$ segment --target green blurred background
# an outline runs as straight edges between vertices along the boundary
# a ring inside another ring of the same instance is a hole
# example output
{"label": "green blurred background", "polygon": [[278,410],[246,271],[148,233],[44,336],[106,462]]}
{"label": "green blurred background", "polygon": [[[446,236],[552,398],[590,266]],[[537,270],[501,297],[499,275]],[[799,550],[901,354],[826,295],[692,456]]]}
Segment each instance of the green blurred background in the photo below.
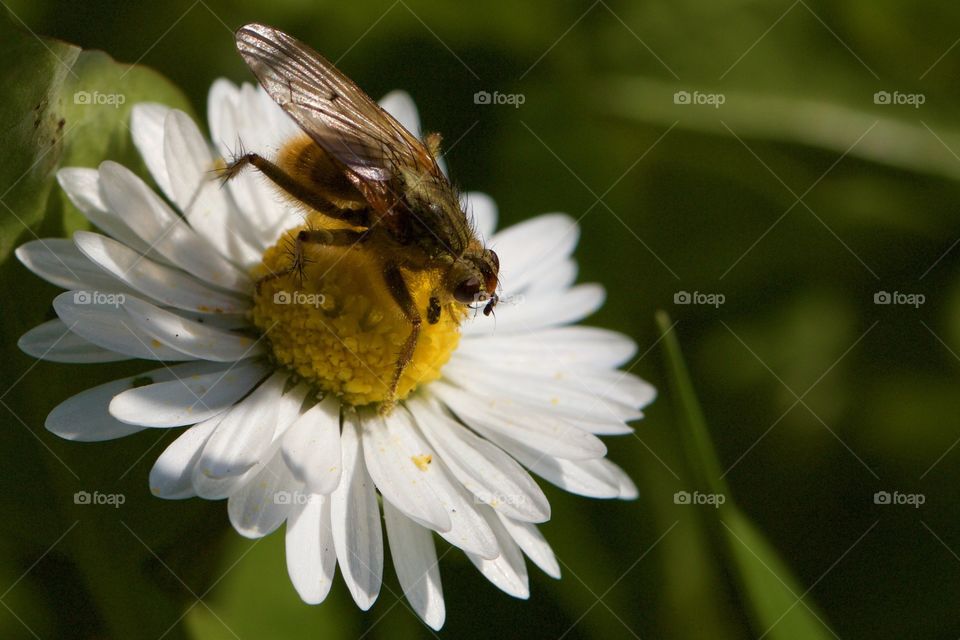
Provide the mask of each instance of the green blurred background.
{"label": "green blurred background", "polygon": [[[233,47],[231,30],[251,20],[272,24],[315,46],[375,97],[400,87],[413,94],[426,129],[444,133],[452,175],[465,188],[486,191],[497,200],[504,225],[557,209],[581,219],[580,280],[605,283],[609,302],[589,322],[630,334],[640,346],[633,370],[662,390],[634,436],[608,440],[612,458],[632,473],[642,493],[638,502],[591,502],[547,487],[555,518],[543,528],[562,562],[564,578],[556,583],[531,567],[531,600],[516,602],[489,585],[458,552],[441,562],[448,615],[440,637],[623,638],[944,638],[960,636],[960,499],[960,419],[960,248],[960,116],[960,7],[941,2],[849,1],[492,2],[471,4],[420,0],[357,2],[178,0],[172,2],[8,0],[4,34],[35,32],[153,68],[182,90],[187,102],[149,75],[136,90],[204,114],[207,88],[216,77],[251,80]],[[0,495],[0,636],[7,638],[411,638],[433,636],[398,600],[399,587],[388,565],[385,588],[371,612],[358,612],[339,578],[326,604],[302,605],[285,576],[282,532],[254,544],[229,531],[224,503],[156,501],[147,492],[147,471],[172,434],[143,433],[109,444],[62,442],[42,429],[44,416],[60,399],[136,367],[38,364],[15,349],[16,337],[52,314],[53,289],[15,262],[9,248],[32,238],[17,217],[41,236],[59,236],[77,226],[77,217],[50,188],[50,172],[65,161],[92,165],[107,157],[135,162],[125,128],[83,150],[65,138],[37,163],[17,151],[34,115],[18,97],[3,107],[4,170],[0,280],[3,290],[0,446],[5,454]],[[683,417],[661,348],[675,335],[682,346],[715,448],[717,468],[689,452],[698,432]],[[28,36],[0,61],[8,92],[31,80],[25,56],[42,59],[52,51]],[[715,489],[722,474],[728,510],[675,504],[674,492]],[[125,493],[128,502],[118,509],[75,506],[71,495],[80,490]],[[474,104],[477,91],[524,95],[523,106]],[[875,504],[877,491],[923,495],[923,506]],[[880,291],[924,295],[920,306],[874,304]],[[675,304],[677,292],[723,295],[723,305]],[[670,313],[671,338],[663,341],[652,316],[657,308]]]}

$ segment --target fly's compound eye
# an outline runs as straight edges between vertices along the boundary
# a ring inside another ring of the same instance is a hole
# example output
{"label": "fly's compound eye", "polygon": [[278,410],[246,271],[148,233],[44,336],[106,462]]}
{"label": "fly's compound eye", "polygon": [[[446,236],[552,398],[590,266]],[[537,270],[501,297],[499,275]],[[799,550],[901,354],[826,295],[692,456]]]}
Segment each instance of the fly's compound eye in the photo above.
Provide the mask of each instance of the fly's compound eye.
{"label": "fly's compound eye", "polygon": [[487,299],[483,289],[483,284],[479,278],[472,276],[458,284],[453,293],[454,297],[458,302],[467,304]]}

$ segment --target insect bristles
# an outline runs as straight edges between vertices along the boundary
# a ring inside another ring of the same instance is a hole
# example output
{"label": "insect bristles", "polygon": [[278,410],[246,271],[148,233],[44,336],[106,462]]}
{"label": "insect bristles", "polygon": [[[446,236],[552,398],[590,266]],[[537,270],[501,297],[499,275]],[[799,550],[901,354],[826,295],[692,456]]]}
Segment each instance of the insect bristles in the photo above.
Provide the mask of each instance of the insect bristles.
{"label": "insect bristles", "polygon": [[236,148],[230,152],[229,161],[225,158],[217,158],[214,162],[214,166],[211,171],[214,175],[214,179],[219,179],[221,188],[223,188],[229,180],[237,176],[243,169],[246,165],[243,159],[247,156],[247,152],[243,144],[242,140],[238,138],[236,142]]}

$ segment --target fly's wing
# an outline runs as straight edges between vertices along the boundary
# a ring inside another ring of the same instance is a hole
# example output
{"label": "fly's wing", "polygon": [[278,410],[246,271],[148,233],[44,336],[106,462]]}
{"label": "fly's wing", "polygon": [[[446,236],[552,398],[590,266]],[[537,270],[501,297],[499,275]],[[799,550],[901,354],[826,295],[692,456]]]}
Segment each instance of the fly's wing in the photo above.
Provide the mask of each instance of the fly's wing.
{"label": "fly's wing", "polygon": [[317,144],[344,165],[348,175],[375,208],[386,207],[395,199],[390,192],[391,183],[402,167],[417,168],[445,180],[434,158],[422,143],[320,54],[287,34],[265,25],[250,23],[236,32],[236,44],[239,52],[267,92]]}

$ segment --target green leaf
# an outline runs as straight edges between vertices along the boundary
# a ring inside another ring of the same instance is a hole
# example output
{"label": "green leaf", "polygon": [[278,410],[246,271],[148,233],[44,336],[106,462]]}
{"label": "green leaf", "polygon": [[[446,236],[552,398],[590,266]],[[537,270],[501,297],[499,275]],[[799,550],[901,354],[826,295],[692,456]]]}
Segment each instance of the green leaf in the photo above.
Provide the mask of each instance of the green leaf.
{"label": "green leaf", "polygon": [[79,48],[60,42],[46,42],[19,31],[4,15],[0,20],[0,58],[5,61],[4,73],[0,75],[0,92],[5,97],[0,103],[0,123],[4,152],[0,160],[0,232],[0,258],[6,258],[26,226],[39,224],[45,211],[50,177],[57,166],[63,151],[63,133],[61,101],[61,88],[80,54]]}
{"label": "green leaf", "polygon": [[[82,51],[75,46],[22,31],[5,13],[0,13],[0,56],[5,68],[0,77],[0,123],[4,152],[0,160],[0,284],[7,306],[0,322],[4,429],[0,430],[0,449],[17,453],[7,459],[0,484],[0,506],[5,514],[0,529],[6,542],[0,549],[4,564],[17,568],[7,602],[17,618],[1,627],[22,636],[28,627],[47,637],[73,637],[78,628],[91,637],[158,637],[172,626],[190,602],[189,594],[156,558],[164,556],[175,571],[202,585],[205,577],[192,578],[191,567],[204,567],[200,553],[212,554],[213,547],[186,546],[194,554],[185,560],[170,559],[179,542],[197,541],[216,529],[198,517],[222,506],[205,504],[169,505],[150,496],[146,484],[147,463],[162,447],[157,433],[142,433],[118,442],[88,445],[60,440],[43,429],[44,416],[57,404],[79,390],[143,369],[144,363],[97,366],[65,365],[35,361],[17,350],[17,339],[25,331],[51,317],[50,303],[57,290],[27,272],[11,255],[15,246],[38,237],[60,236],[87,225],[56,185],[55,172],[64,165],[94,166],[109,158],[141,170],[143,166],[132,144],[128,124],[131,105],[147,100],[185,109],[189,107],[180,92],[154,70],[116,63],[103,53]],[[124,494],[126,503],[120,508],[75,504],[73,494],[80,490]],[[106,98],[74,99],[78,91],[95,91]],[[35,579],[46,585],[42,591],[35,589]],[[183,637],[176,629],[165,637]]]}
{"label": "green leaf", "polygon": [[800,584],[772,546],[736,505],[731,492],[723,478],[720,464],[713,447],[709,432],[684,361],[673,325],[665,312],[658,312],[657,322],[661,332],[682,443],[682,447],[687,466],[698,491],[724,497],[722,503],[715,508],[704,506],[699,509],[711,545],[735,584],[742,608],[747,613],[753,628],[753,635],[772,639],[825,639],[833,636],[822,616],[806,595],[806,590]]}
{"label": "green leaf", "polygon": [[[145,67],[119,64],[102,51],[82,51],[60,89],[61,116],[64,122],[64,146],[61,166],[95,166],[108,159],[120,162],[144,177],[148,175],[139,154],[133,145],[129,128],[129,116],[133,105],[139,102],[158,102],[181,110],[193,115],[192,109],[179,90],[154,71]],[[64,228],[67,233],[86,226],[86,222],[62,192],[58,190],[68,213]]]}
{"label": "green leaf", "polygon": [[[117,63],[101,51],[83,51],[72,45],[22,32],[4,14],[0,21],[0,55],[7,65],[0,79],[0,89],[4,98],[0,105],[4,150],[0,163],[0,201],[0,259],[5,259],[27,229],[40,224],[48,207],[48,198],[55,184],[54,173],[60,166],[94,166],[110,158],[139,170],[144,166],[132,144],[129,129],[129,112],[136,102],[160,102],[192,113],[190,107],[179,90],[157,73],[147,68]],[[78,212],[61,196],[68,214],[67,231],[85,226]]]}

